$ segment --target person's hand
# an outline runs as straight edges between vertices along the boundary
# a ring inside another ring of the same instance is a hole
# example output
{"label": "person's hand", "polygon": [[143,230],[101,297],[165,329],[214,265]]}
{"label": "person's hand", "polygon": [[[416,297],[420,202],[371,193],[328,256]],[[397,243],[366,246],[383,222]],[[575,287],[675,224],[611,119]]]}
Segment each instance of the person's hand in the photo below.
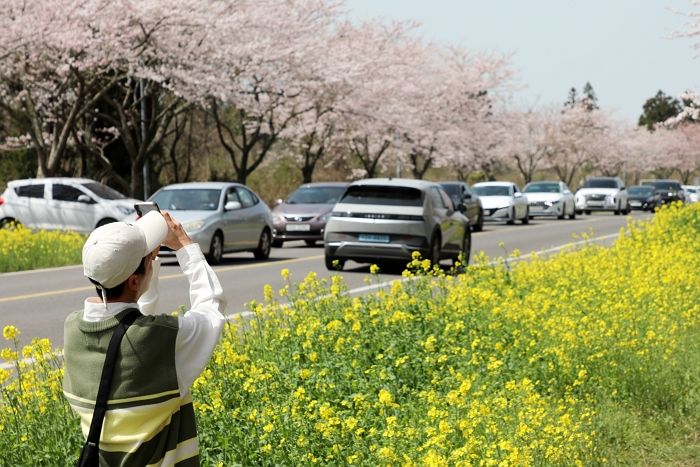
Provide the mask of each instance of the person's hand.
{"label": "person's hand", "polygon": [[161,212],[168,226],[168,234],[163,244],[163,245],[176,251],[184,246],[194,243],[187,234],[180,223],[173,218],[168,212]]}

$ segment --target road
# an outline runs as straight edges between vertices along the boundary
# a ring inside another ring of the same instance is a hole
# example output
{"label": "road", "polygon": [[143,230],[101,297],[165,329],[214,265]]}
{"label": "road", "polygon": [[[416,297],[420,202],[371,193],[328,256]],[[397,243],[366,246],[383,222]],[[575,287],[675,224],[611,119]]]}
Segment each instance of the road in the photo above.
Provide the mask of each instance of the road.
{"label": "road", "polygon": [[[62,330],[64,318],[72,311],[81,308],[83,300],[94,291],[82,274],[80,265],[53,269],[0,274],[0,328],[12,323],[22,331],[21,341],[26,344],[34,337],[49,337],[55,346],[62,346]],[[223,263],[215,268],[228,298],[227,315],[247,310],[245,305],[252,300],[262,300],[264,284],[270,284],[277,290],[284,285],[280,272],[284,267],[290,270],[292,280],[301,280],[311,271],[317,272],[320,278],[331,275],[324,267],[322,246],[308,247],[302,242],[291,242],[283,248],[274,249],[268,261],[255,261],[250,253],[243,253],[226,255]],[[519,249],[523,255],[537,251],[551,251],[575,241],[574,235],[593,232],[595,237],[601,237],[609,243],[630,218],[649,219],[649,214],[634,213],[630,216],[616,216],[604,213],[588,216],[580,216],[575,220],[536,219],[525,225],[486,224],[484,231],[474,234],[472,253],[483,251],[491,258],[505,255],[504,249],[498,245],[503,242],[507,251]],[[161,269],[160,282],[161,297],[159,307],[162,312],[169,312],[188,302],[188,285],[174,258],[164,257]],[[350,290],[366,286],[364,279],[369,275],[369,266],[348,262],[342,274]],[[398,276],[381,274],[380,279],[390,281]]]}

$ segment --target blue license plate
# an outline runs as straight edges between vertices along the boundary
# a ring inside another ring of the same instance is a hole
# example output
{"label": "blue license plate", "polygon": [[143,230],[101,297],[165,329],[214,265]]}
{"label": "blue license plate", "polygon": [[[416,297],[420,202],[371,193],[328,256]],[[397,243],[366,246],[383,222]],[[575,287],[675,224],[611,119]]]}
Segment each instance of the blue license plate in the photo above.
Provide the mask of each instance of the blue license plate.
{"label": "blue license plate", "polygon": [[373,234],[359,234],[358,240],[362,242],[385,243],[389,243],[390,239],[389,235]]}

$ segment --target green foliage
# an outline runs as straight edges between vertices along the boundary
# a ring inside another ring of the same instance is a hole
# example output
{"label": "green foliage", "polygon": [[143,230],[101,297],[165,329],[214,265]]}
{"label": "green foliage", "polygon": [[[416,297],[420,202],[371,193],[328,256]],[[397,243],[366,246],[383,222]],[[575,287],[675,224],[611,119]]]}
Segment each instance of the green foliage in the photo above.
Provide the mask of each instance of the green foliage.
{"label": "green foliage", "polygon": [[682,111],[682,105],[678,100],[667,95],[660,90],[654,97],[647,99],[643,106],[643,111],[639,118],[638,123],[639,126],[645,126],[649,131],[653,131],[656,125],[676,116]]}

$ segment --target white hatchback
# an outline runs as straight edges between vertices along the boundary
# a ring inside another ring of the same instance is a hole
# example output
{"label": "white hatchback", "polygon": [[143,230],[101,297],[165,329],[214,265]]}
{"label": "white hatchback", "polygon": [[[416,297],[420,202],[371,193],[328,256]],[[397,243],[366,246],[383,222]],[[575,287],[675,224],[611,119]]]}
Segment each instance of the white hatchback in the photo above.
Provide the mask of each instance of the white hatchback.
{"label": "white hatchback", "polygon": [[10,181],[6,189],[0,197],[0,228],[16,221],[31,229],[57,230],[69,230],[81,233],[89,233],[97,227],[112,222],[125,220],[134,216],[134,203],[140,200],[129,198],[107,186],[94,180],[83,178],[42,178]]}

